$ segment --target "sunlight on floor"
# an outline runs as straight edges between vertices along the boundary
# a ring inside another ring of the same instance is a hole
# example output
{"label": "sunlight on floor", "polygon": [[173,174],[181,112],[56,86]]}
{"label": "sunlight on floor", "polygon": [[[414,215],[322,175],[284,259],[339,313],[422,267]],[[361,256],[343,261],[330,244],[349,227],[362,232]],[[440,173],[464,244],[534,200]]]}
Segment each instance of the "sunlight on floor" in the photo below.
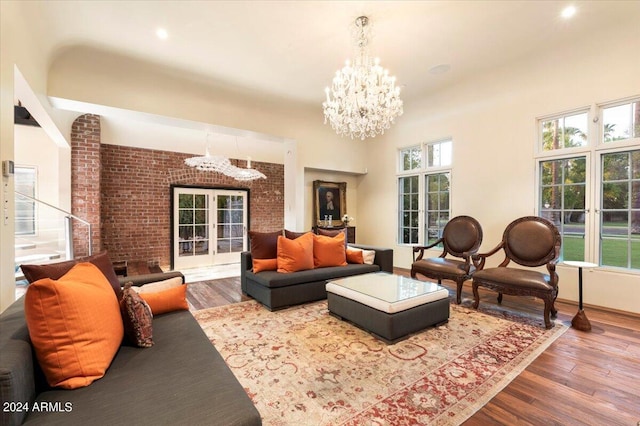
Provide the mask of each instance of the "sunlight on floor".
{"label": "sunlight on floor", "polygon": [[184,274],[186,283],[191,283],[201,281],[240,276],[240,263],[235,264],[219,265],[205,267],[179,270]]}

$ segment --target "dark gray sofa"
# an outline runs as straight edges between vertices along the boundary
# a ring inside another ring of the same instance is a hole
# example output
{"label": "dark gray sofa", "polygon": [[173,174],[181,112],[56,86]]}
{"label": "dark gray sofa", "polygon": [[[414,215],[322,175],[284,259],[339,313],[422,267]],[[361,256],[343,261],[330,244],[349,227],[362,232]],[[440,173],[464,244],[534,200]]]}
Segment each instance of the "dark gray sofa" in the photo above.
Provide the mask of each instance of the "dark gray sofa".
{"label": "dark gray sofa", "polygon": [[[233,425],[261,425],[260,415],[240,384],[189,311],[177,311],[155,316],[153,320],[153,332],[154,346],[147,348],[121,346],[105,376],[86,387],[72,390],[56,389],[48,387],[31,346],[24,314],[24,296],[0,314],[0,393],[3,409],[0,418],[1,425],[34,424],[59,425],[99,424],[103,425],[182,424]],[[150,281],[157,280],[157,276],[150,275],[142,278]],[[134,280],[134,284],[141,284],[130,276],[127,281]],[[29,411],[16,411],[27,406]],[[33,408],[45,408],[37,412]]]}
{"label": "dark gray sofa", "polygon": [[351,246],[369,250],[375,250],[376,254],[373,265],[361,264],[350,264],[346,266],[328,267],[290,273],[279,273],[275,271],[263,271],[256,273],[252,273],[252,258],[250,252],[241,252],[241,286],[243,294],[250,296],[257,300],[270,310],[275,310],[294,305],[328,298],[325,285],[328,280],[367,273],[383,271],[393,273],[393,249],[361,245],[353,245]]}

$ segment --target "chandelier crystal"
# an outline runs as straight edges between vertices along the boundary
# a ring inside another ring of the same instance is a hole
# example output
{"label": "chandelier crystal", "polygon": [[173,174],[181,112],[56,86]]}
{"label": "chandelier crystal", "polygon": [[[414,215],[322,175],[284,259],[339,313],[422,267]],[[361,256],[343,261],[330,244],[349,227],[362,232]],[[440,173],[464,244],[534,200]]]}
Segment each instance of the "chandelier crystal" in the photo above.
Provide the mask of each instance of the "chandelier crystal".
{"label": "chandelier crystal", "polygon": [[362,16],[355,20],[357,32],[356,36],[359,53],[352,64],[348,59],[345,66],[337,71],[330,88],[325,88],[326,100],[323,104],[325,123],[329,122],[334,130],[340,135],[363,140],[368,137],[372,138],[385,132],[403,112],[403,103],[400,97],[400,88],[395,86],[396,76],[389,76],[388,70],[380,66],[379,58],[371,59],[367,53],[369,21],[368,17]]}
{"label": "chandelier crystal", "polygon": [[266,179],[265,175],[259,171],[251,168],[251,159],[249,158],[247,162],[247,169],[233,165],[229,159],[223,156],[210,154],[211,146],[211,141],[208,134],[207,136],[205,152],[205,156],[195,157],[188,158],[184,160],[185,164],[198,170],[205,171],[217,172],[233,178],[239,181],[250,181],[258,179]]}

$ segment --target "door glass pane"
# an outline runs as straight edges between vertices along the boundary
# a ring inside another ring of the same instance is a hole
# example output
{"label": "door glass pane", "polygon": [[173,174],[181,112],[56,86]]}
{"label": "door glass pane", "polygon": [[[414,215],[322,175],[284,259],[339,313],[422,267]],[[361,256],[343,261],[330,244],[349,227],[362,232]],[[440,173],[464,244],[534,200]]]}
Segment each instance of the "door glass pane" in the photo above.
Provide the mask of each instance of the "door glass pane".
{"label": "door glass pane", "polygon": [[218,222],[224,223],[228,223],[231,219],[231,212],[227,210],[218,210],[217,217],[218,215]]}
{"label": "door glass pane", "polygon": [[218,239],[222,239],[229,238],[230,236],[230,226],[222,224],[217,225],[217,237]]}
{"label": "door glass pane", "polygon": [[203,194],[198,194],[194,196],[194,207],[200,209],[207,208],[207,196]]}
{"label": "door glass pane", "polygon": [[206,224],[207,222],[208,211],[204,210],[196,210],[195,213],[195,223],[198,224]]}
{"label": "door glass pane", "polygon": [[179,224],[193,224],[194,222],[194,215],[193,210],[182,210],[182,208],[179,212]]}
{"label": "door glass pane", "polygon": [[238,238],[243,236],[243,225],[231,225],[231,237],[234,238]]}
{"label": "door glass pane", "polygon": [[243,221],[243,211],[241,210],[234,210],[230,212],[231,218],[230,222],[235,223],[242,223]]}
{"label": "door glass pane", "polygon": [[217,249],[219,254],[225,253],[229,253],[231,248],[230,240],[226,239],[219,239],[217,243]]}
{"label": "door glass pane", "polygon": [[195,255],[207,255],[208,253],[208,240],[196,240],[195,243]]}
{"label": "door glass pane", "polygon": [[193,195],[191,194],[179,194],[179,208],[193,208]]}

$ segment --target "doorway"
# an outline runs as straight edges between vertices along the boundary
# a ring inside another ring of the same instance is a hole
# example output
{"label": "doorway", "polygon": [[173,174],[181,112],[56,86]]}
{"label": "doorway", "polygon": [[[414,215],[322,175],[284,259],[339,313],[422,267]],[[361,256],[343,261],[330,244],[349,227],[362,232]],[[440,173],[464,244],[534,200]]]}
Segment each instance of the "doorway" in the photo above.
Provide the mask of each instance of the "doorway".
{"label": "doorway", "polygon": [[248,190],[236,190],[184,187],[173,187],[172,207],[173,215],[173,269],[177,270],[240,262],[240,252],[247,250],[247,235],[248,216],[247,212]]}

